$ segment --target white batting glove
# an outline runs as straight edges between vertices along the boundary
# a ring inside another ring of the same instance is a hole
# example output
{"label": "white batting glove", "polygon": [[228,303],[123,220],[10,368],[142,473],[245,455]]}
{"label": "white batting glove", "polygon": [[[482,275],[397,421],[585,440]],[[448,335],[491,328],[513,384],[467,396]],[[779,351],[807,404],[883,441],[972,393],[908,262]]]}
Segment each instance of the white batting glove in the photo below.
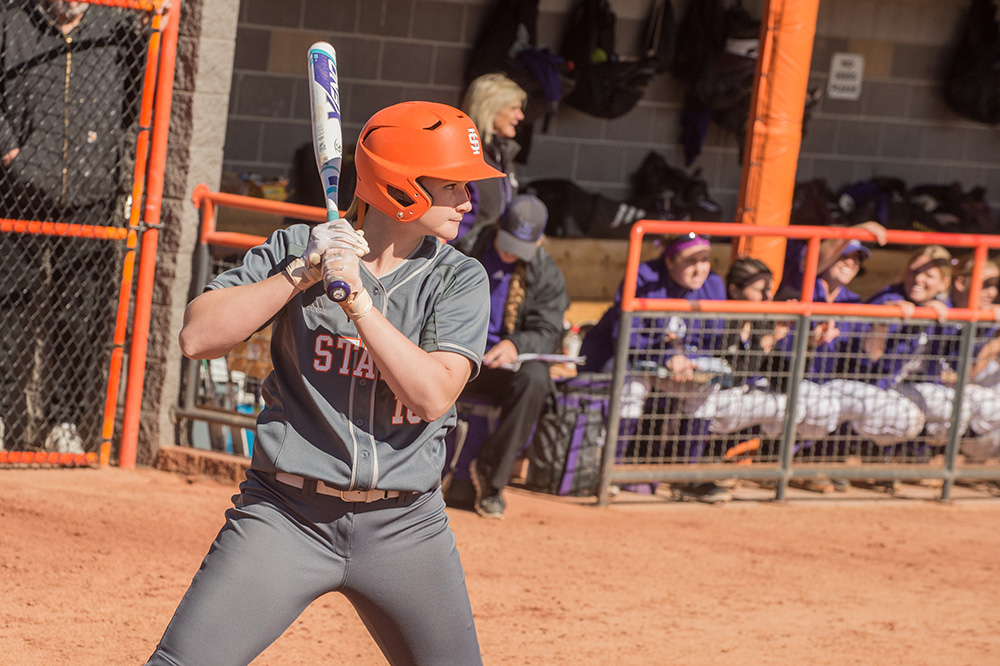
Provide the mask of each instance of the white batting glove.
{"label": "white batting glove", "polygon": [[330,246],[345,249],[353,250],[357,257],[361,258],[368,254],[370,250],[362,230],[358,230],[353,227],[347,219],[339,219],[331,223],[327,223],[333,225],[333,233]]}
{"label": "white batting glove", "polygon": [[334,246],[352,250],[360,257],[368,253],[368,245],[360,231],[354,230],[350,223],[344,219],[318,224],[311,229],[308,243],[303,256],[294,260],[286,267],[285,272],[292,284],[300,291],[304,290],[323,279],[323,258],[327,251]]}

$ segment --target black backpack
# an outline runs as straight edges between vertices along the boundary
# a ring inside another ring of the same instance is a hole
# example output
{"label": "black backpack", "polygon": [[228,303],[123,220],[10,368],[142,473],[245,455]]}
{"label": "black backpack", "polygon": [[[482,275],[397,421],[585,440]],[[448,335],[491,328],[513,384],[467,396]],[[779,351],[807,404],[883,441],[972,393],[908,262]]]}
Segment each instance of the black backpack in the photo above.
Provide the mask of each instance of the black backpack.
{"label": "black backpack", "polygon": [[689,174],[684,170],[671,166],[663,155],[655,151],[649,151],[638,169],[630,175],[631,187],[629,203],[644,213],[646,219],[709,221],[722,221],[722,208],[709,197],[707,181],[701,176],[700,168]]}
{"label": "black backpack", "polygon": [[599,487],[602,455],[606,437],[609,414],[611,375],[599,373],[582,373],[575,377],[557,382],[554,391],[537,423],[527,454],[528,460],[527,487],[534,490],[558,495],[581,496],[597,495]]}
{"label": "black backpack", "polygon": [[561,53],[567,62],[575,79],[574,87],[565,97],[565,103],[594,117],[613,119],[622,116],[633,108],[643,96],[654,75],[668,67],[672,54],[662,52],[672,48],[675,31],[672,10],[669,0],[655,0],[646,33],[645,51],[638,59],[619,56],[615,47],[615,32],[616,18],[607,0],[580,0],[570,13],[564,31]]}
{"label": "black backpack", "polygon": [[756,52],[729,52],[726,43],[732,39],[744,45],[753,44],[759,35],[761,21],[752,15],[740,1],[726,9],[723,0],[701,0],[690,3],[681,23],[673,69],[674,74],[685,86],[681,141],[685,152],[685,162],[689,167],[700,153],[710,122],[714,122],[736,136],[740,163],[745,142],[746,123],[753,94],[756,69]]}
{"label": "black backpack", "polygon": [[944,82],[944,97],[947,104],[955,113],[970,119],[989,124],[1000,124],[1000,25],[998,21],[998,7],[995,0],[973,0],[957,42]]}
{"label": "black backpack", "polygon": [[612,239],[627,239],[635,222],[646,217],[646,212],[628,202],[606,196],[600,193],[585,190],[571,180],[553,178],[532,181],[522,188],[522,192],[533,194],[545,203],[549,213],[545,233],[552,237],[582,237]]}

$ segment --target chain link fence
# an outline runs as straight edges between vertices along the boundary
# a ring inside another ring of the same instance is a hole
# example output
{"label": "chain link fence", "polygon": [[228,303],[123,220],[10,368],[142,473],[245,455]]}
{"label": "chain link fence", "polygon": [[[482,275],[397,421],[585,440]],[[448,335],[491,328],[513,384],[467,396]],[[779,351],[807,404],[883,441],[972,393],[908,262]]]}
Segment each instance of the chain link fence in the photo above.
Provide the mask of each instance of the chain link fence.
{"label": "chain link fence", "polygon": [[[956,413],[959,452],[964,462],[1000,464],[1000,365],[993,359],[958,391],[957,384],[963,326],[857,317],[840,319],[836,325],[859,335],[823,349],[811,349],[808,339],[800,377],[793,364],[802,330],[814,335],[819,327],[832,325],[828,318],[805,319],[806,325],[763,315],[686,314],[681,316],[664,312],[633,317],[632,336],[656,339],[655,345],[627,350],[620,392],[616,466],[622,470],[644,466],[724,465],[731,464],[780,465],[786,445],[793,465],[907,465],[942,466]],[[916,341],[904,351],[898,346],[880,356],[877,364],[864,356],[863,345],[874,329],[885,326],[898,339]],[[973,348],[980,349],[997,335],[991,325],[966,325],[974,328]],[[684,354],[695,366],[692,373],[680,377],[670,369],[670,357]]]}
{"label": "chain link fence", "polygon": [[93,453],[101,448],[116,324],[122,288],[130,218],[137,213],[139,202],[132,201],[143,77],[152,30],[150,12],[88,3],[57,3],[38,0],[0,6],[0,257],[0,310],[2,373],[0,377],[0,414],[3,450]]}

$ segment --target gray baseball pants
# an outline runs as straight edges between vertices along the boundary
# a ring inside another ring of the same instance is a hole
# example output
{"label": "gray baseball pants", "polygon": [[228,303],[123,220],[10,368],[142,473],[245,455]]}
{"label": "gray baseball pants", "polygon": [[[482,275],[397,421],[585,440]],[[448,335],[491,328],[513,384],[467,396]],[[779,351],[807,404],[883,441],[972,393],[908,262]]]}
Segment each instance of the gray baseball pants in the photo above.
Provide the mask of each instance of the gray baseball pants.
{"label": "gray baseball pants", "polygon": [[[369,503],[352,503],[278,483],[272,475],[251,470],[226,514],[227,522],[216,537],[147,666],[246,666],[282,634],[314,599],[335,590],[347,596],[390,664],[465,665],[482,663],[473,616],[461,564],[440,490]],[[337,654],[317,655],[317,660],[337,659]]]}

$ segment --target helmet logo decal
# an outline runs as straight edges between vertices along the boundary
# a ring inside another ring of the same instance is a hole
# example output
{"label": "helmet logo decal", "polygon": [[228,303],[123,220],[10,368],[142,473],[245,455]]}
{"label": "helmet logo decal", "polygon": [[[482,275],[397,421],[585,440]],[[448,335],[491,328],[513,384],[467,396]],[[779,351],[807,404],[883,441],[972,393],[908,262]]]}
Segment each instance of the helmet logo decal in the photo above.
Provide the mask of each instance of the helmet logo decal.
{"label": "helmet logo decal", "polygon": [[468,132],[470,144],[472,148],[473,154],[477,155],[481,154],[481,145],[479,137],[477,132],[475,128],[469,128]]}

